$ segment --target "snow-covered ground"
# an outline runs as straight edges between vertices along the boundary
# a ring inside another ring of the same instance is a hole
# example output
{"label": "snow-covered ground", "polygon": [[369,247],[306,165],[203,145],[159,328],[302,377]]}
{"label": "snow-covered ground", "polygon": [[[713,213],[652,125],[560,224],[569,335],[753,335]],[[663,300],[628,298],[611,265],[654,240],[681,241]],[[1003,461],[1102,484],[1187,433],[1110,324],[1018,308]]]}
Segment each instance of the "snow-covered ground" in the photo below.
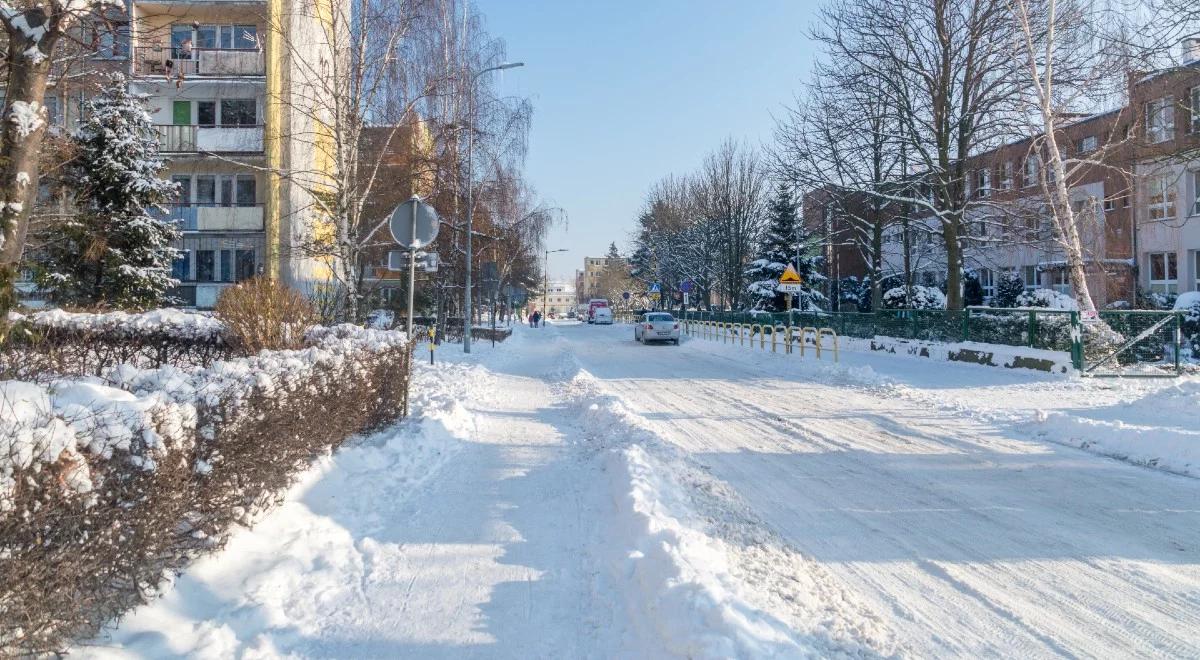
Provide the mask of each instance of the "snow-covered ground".
{"label": "snow-covered ground", "polygon": [[517,329],[512,339],[465,360],[453,346],[438,349],[438,367],[419,366],[413,420],[350,445],[312,470],[279,508],[233,538],[222,553],[198,561],[157,601],[134,612],[103,637],[75,650],[84,657],[771,657],[1196,656],[1200,650],[1200,480],[1107,458],[1097,452],[1195,475],[1200,382],[1101,381],[876,354],[845,352],[839,365],[692,340],[679,347],[635,345],[629,326],[561,325]]}

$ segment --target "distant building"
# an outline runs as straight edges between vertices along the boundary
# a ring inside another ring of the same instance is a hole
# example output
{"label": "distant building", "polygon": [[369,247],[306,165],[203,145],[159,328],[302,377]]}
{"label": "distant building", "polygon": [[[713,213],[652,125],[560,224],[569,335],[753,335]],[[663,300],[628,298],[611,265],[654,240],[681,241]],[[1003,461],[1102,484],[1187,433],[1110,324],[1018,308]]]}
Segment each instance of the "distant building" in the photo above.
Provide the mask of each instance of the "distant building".
{"label": "distant building", "polygon": [[[591,298],[604,297],[605,293],[600,288],[601,283],[604,272],[610,263],[615,260],[605,257],[584,257],[584,269],[577,277],[577,287],[580,302],[585,302]],[[619,259],[620,263],[625,263],[626,259]]]}
{"label": "distant building", "polygon": [[576,308],[576,289],[571,283],[563,281],[551,281],[547,290],[543,296],[539,296],[531,301],[536,308],[540,308],[544,302],[547,314],[560,318],[565,317],[569,311]]}

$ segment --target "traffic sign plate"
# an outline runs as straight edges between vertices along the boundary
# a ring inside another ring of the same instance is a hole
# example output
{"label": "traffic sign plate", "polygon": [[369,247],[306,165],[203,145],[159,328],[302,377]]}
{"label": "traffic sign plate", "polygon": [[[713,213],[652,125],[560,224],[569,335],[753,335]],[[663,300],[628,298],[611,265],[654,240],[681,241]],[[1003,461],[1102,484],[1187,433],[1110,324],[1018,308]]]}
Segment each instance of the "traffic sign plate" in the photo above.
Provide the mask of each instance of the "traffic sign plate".
{"label": "traffic sign plate", "polygon": [[413,249],[428,245],[436,239],[440,226],[440,222],[436,212],[432,206],[415,196],[396,207],[391,216],[389,224],[389,228],[395,241],[406,248]]}

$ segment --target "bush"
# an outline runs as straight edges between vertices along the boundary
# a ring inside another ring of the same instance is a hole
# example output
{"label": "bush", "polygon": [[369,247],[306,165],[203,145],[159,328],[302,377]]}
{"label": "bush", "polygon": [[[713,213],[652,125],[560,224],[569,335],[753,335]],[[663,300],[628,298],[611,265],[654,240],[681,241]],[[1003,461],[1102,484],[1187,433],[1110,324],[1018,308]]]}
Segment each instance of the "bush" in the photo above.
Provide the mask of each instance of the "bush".
{"label": "bush", "polygon": [[996,293],[991,302],[993,307],[1004,308],[1017,307],[1017,299],[1024,291],[1024,282],[1020,277],[1013,273],[1005,273],[1000,276],[996,288]]}
{"label": "bush", "polygon": [[1014,306],[1024,308],[1041,308],[1063,310],[1078,310],[1078,305],[1074,298],[1052,289],[1036,289],[1022,293],[1017,298]]}
{"label": "bush", "polygon": [[1140,290],[1137,293],[1137,306],[1139,309],[1156,310],[1169,310],[1173,308],[1177,298],[1176,294],[1167,293],[1151,292]]}
{"label": "bush", "polygon": [[317,312],[309,301],[293,288],[282,285],[270,278],[255,277],[228,288],[221,293],[213,314],[226,326],[229,341],[250,355],[262,350],[281,350],[298,348],[303,345],[305,331],[318,322]]}
{"label": "bush", "polygon": [[885,308],[890,309],[901,309],[905,308],[918,309],[946,309],[946,297],[939,289],[917,285],[913,285],[910,303],[907,298],[905,287],[901,286],[890,289],[884,293],[882,301]]}
{"label": "bush", "polygon": [[404,334],[340,326],[310,330],[303,350],[269,351],[204,367],[144,369],[124,364],[104,372],[101,379],[56,382],[52,388],[14,381],[0,383],[0,497],[0,656],[48,655],[62,651],[72,638],[91,635],[123,612],[150,599],[167,572],[181,570],[195,554],[221,547],[231,527],[270,505],[311,461],[331,451],[353,434],[374,429],[406,413],[411,352]]}
{"label": "bush", "polygon": [[1179,295],[1173,309],[1184,312],[1182,331],[1188,344],[1190,345],[1193,359],[1200,359],[1200,292],[1190,292]]}

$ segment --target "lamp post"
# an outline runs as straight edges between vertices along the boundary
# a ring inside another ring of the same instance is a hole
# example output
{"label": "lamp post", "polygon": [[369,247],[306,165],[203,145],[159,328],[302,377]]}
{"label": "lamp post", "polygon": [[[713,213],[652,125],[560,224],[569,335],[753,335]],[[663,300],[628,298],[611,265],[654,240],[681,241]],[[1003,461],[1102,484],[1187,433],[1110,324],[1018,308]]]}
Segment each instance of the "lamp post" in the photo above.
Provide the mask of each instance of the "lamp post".
{"label": "lamp post", "polygon": [[[543,303],[543,314],[548,313],[548,260],[549,254],[569,251],[566,249],[557,249],[555,250],[546,250],[544,257],[544,280]],[[542,328],[546,327],[543,323]]]}
{"label": "lamp post", "polygon": [[475,89],[478,79],[483,75],[490,72],[515,68],[523,66],[524,62],[510,62],[486,68],[473,75],[468,93],[470,106],[468,117],[469,124],[467,152],[467,191],[466,214],[466,239],[465,250],[466,254],[463,349],[465,353],[471,353],[472,276],[473,190],[473,136],[475,129]]}

